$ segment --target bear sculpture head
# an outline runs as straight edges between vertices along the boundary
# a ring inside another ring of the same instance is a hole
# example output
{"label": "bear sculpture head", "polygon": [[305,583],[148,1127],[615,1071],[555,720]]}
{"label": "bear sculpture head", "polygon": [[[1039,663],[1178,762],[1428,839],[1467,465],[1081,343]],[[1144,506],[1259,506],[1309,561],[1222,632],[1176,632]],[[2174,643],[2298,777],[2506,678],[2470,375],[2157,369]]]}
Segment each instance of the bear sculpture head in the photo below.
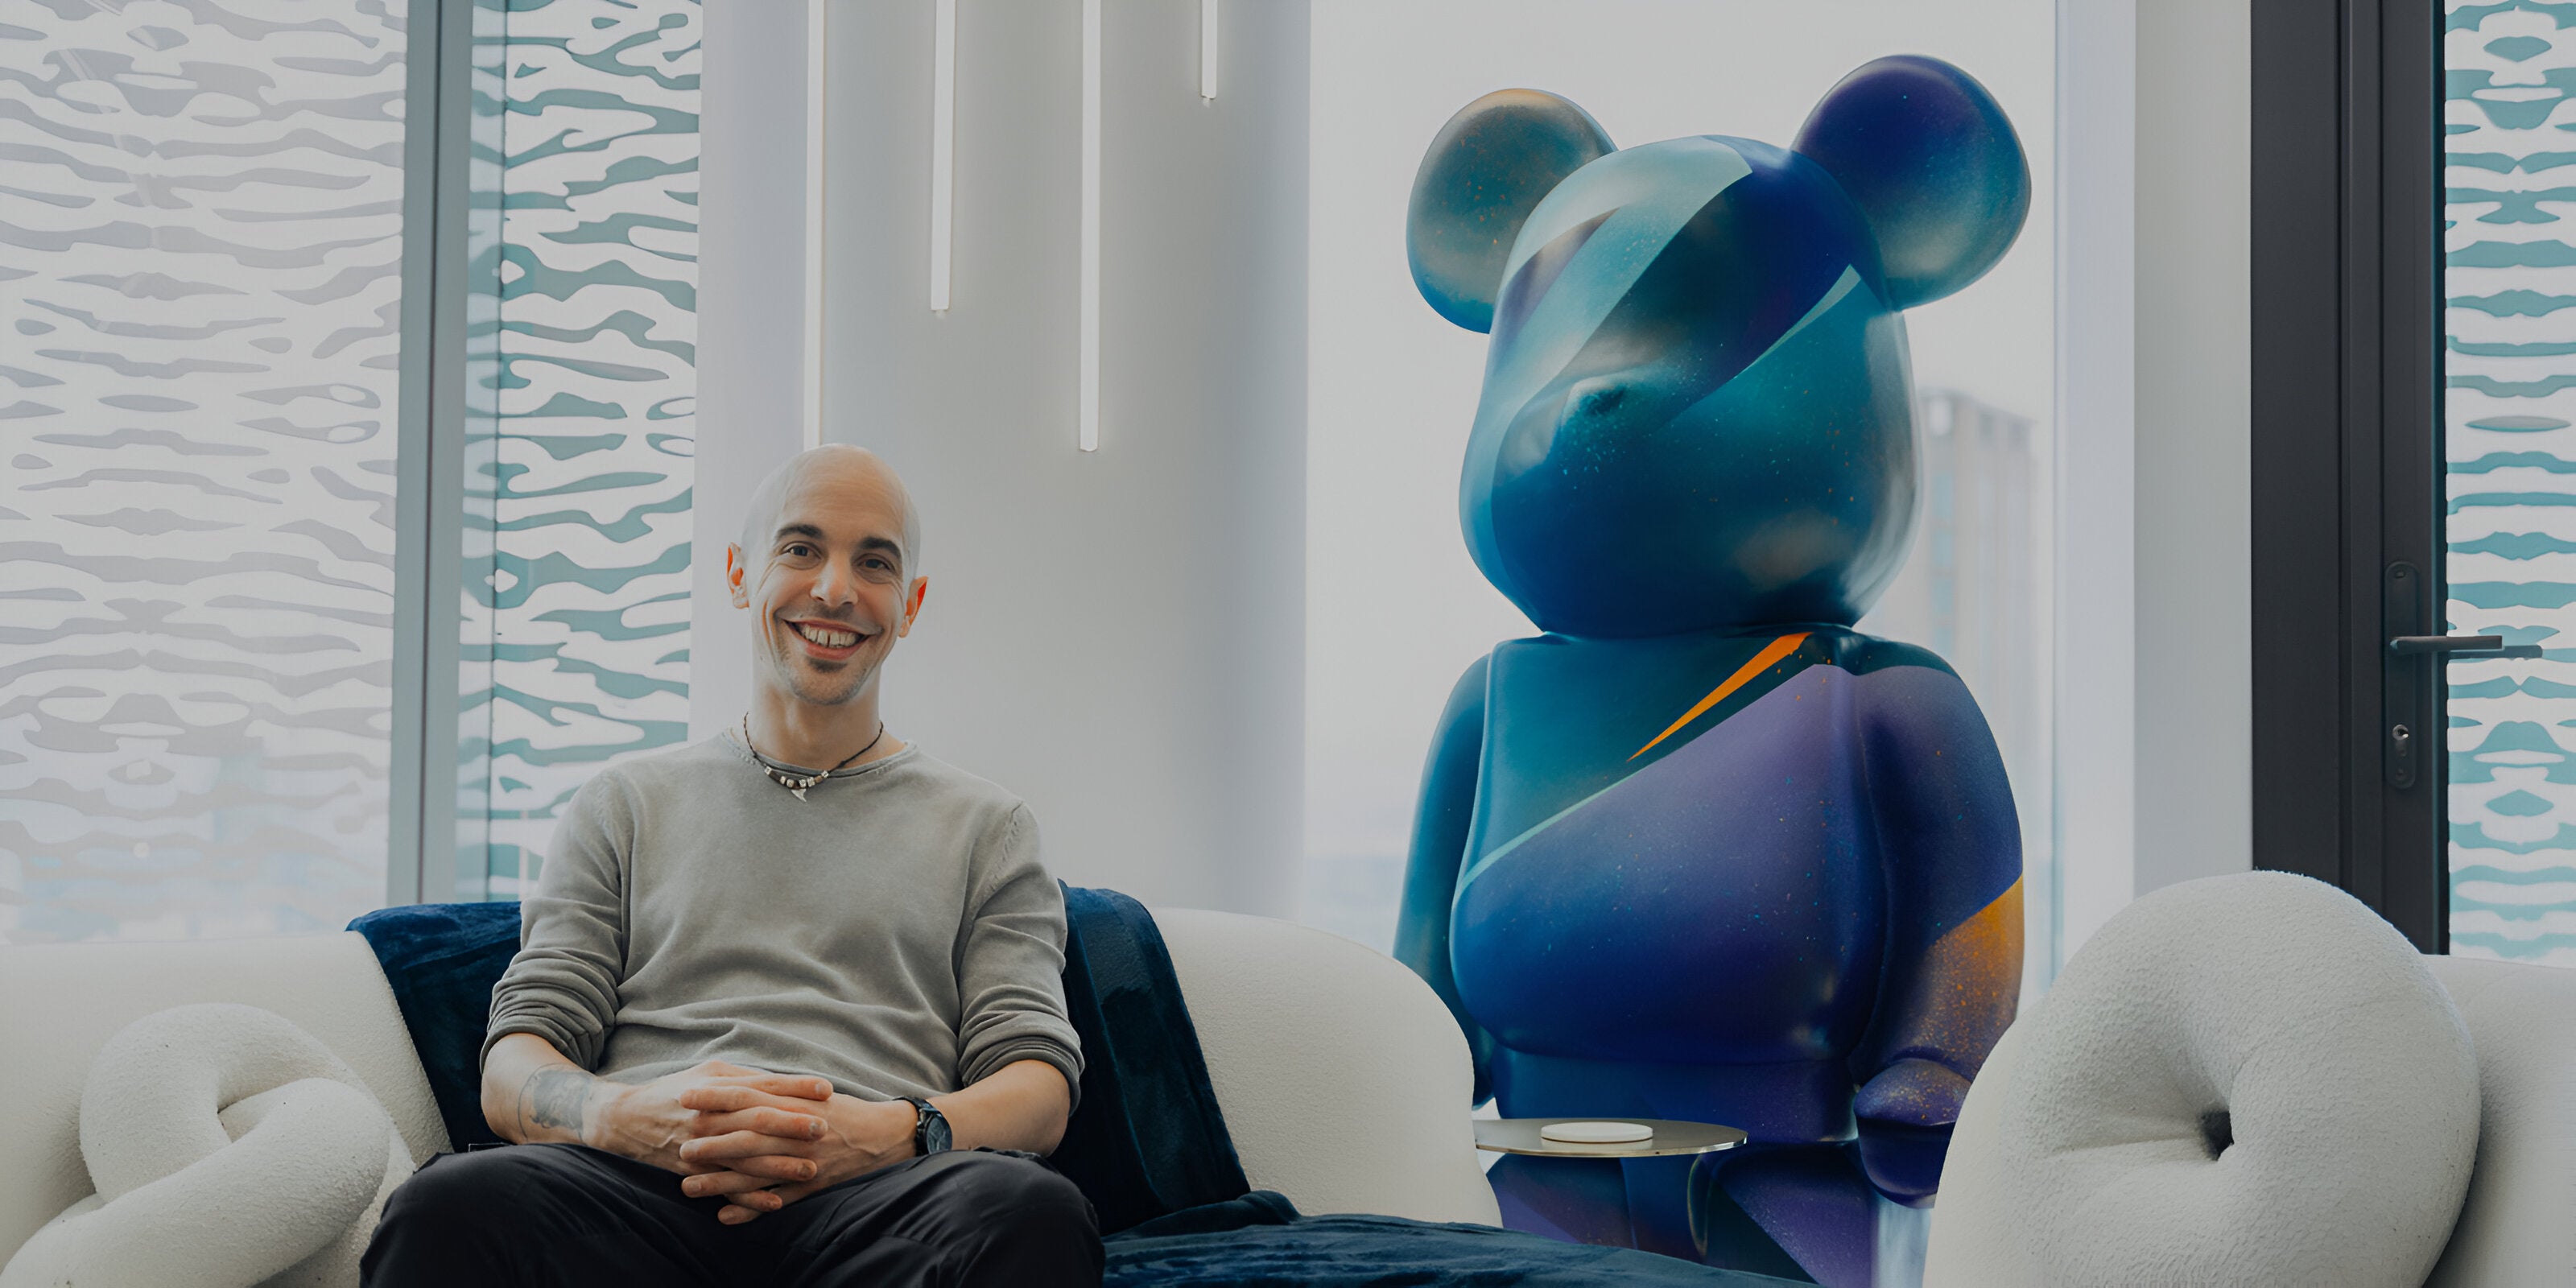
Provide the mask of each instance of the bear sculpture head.
{"label": "bear sculpture head", "polygon": [[1411,270],[1428,303],[1455,324],[1491,334],[1484,384],[1462,471],[1461,518],[1471,553],[1485,576],[1544,630],[1585,637],[1634,637],[1772,623],[1854,623],[1900,568],[1913,523],[1916,489],[1908,347],[1900,310],[1956,292],[1992,268],[2016,238],[2030,205],[2030,172],[2014,130],[1984,86],[1944,61],[1900,55],[1854,70],[1816,105],[1790,149],[1725,135],[1679,138],[1619,151],[1581,107],[1543,91],[1504,90],[1470,103],[1436,137],[1415,180],[1407,228]]}

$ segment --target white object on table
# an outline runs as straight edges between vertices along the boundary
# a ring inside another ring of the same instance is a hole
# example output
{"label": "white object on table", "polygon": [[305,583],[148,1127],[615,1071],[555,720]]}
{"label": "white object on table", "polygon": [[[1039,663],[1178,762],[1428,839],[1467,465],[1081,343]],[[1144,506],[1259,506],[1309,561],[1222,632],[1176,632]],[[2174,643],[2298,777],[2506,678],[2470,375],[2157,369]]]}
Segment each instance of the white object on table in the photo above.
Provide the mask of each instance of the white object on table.
{"label": "white object on table", "polygon": [[1542,1138],[1550,1141],[1581,1144],[1607,1144],[1640,1142],[1652,1139],[1654,1134],[1652,1128],[1639,1123],[1598,1121],[1550,1122],[1539,1129]]}
{"label": "white object on table", "polygon": [[[1749,1137],[1741,1129],[1715,1124],[1677,1120],[1647,1119],[1607,1122],[1585,1119],[1505,1118],[1473,1120],[1476,1148],[1490,1152],[1578,1158],[1620,1158],[1687,1155],[1729,1149],[1743,1145]],[[1549,1129],[1566,1125],[1625,1128],[1644,1133],[1623,1140],[1581,1141],[1558,1139],[1549,1134]]]}

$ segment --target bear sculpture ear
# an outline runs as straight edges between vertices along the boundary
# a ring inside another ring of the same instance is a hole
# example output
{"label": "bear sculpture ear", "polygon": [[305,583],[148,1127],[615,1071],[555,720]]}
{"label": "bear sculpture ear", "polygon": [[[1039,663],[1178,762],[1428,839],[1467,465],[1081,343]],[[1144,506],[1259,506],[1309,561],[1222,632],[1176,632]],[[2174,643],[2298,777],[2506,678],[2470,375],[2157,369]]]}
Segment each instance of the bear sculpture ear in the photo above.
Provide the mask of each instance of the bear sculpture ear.
{"label": "bear sculpture ear", "polygon": [[1407,227],[1408,258],[1417,286],[1433,308],[1456,325],[1478,332],[1490,331],[1505,264],[1528,214],[1568,175],[1616,147],[1586,111],[1566,99],[1541,91],[1513,88],[1485,95],[1458,112],[1436,136],[1421,164],[1412,190]]}
{"label": "bear sculpture ear", "polygon": [[2024,152],[2008,119],[1989,92],[1969,74],[1946,62],[1916,55],[1876,59],[1850,73],[1820,100],[1801,129],[1793,148],[1828,171],[1861,209],[1878,242],[1892,306],[1907,308],[1946,296],[1974,282],[1999,260],[2015,239],[2029,211],[2031,180]]}

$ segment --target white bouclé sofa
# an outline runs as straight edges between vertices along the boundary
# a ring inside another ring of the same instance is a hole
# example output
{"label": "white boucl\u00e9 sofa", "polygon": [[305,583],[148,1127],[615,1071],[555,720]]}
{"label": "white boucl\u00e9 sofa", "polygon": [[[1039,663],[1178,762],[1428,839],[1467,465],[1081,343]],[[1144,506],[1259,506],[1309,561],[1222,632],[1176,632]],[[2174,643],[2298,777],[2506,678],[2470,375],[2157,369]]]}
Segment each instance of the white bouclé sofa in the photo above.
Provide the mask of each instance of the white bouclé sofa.
{"label": "white boucl\u00e9 sofa", "polygon": [[[2576,1285],[2576,969],[2422,956],[2351,898],[2308,879],[2260,871],[2185,883],[2140,898],[2093,939],[1993,1050],[1962,1109],[1933,1215],[1925,1288],[2078,1288],[2083,1285],[2316,1285],[2475,1288]],[[2233,1112],[2224,1143],[2207,1137],[2210,1112]]]}
{"label": "white boucl\u00e9 sofa", "polygon": [[[1269,919],[1195,910],[1157,910],[1155,915],[1199,1035],[1210,1079],[1251,1186],[1278,1191],[1306,1213],[1370,1212],[1434,1221],[1499,1225],[1496,1202],[1478,1164],[1467,1107],[1472,1075],[1468,1049],[1444,1007],[1419,979],[1389,958],[1325,932]],[[362,937],[344,934],[156,944],[88,944],[0,948],[0,1137],[12,1142],[15,1165],[0,1177],[0,1263],[50,1218],[93,1191],[77,1140],[80,1097],[93,1057],[119,1029],[146,1015],[189,1003],[232,1002],[273,1010],[317,1038],[365,1081],[418,1161],[447,1148],[446,1135],[390,989]]]}

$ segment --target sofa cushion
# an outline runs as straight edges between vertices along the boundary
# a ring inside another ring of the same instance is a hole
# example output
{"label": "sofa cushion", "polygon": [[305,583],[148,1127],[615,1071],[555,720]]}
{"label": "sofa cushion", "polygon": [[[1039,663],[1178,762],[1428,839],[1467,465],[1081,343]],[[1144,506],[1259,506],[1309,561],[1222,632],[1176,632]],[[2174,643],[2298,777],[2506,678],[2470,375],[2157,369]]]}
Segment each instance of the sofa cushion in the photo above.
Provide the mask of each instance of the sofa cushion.
{"label": "sofa cushion", "polygon": [[[1224,1122],[1171,961],[1150,912],[1118,892],[1067,887],[1067,1006],[1086,1059],[1080,1101],[1052,1163],[1091,1198],[1106,1233],[1177,1210],[1239,1197],[1249,1189]],[[519,945],[519,904],[512,902],[399,906],[364,915],[350,924],[376,950],[456,1148],[498,1140],[481,1118],[479,1059],[492,990]]]}
{"label": "sofa cushion", "polygon": [[1502,1224],[1496,1194],[1479,1165],[1471,1115],[1474,1069],[1464,1035],[1438,996],[1420,977],[1382,952],[1316,928],[1264,917],[1205,910],[1160,908],[1153,915],[1196,1026],[1197,1044],[1225,1115],[1224,1126],[1251,1186],[1284,1195],[1307,1213],[1369,1213],[1444,1223]]}

